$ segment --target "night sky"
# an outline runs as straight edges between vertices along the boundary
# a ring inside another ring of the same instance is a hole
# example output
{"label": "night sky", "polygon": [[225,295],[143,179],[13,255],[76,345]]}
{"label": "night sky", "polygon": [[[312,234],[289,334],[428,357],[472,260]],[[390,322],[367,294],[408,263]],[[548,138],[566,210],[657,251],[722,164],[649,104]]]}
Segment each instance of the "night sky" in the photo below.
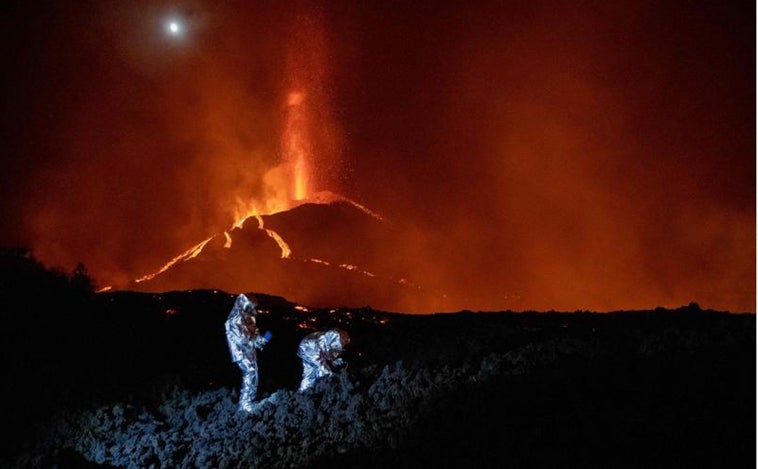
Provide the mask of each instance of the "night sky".
{"label": "night sky", "polygon": [[[295,149],[305,152],[309,191],[330,190],[370,207],[407,232],[405,249],[413,267],[407,277],[449,293],[449,308],[607,310],[679,306],[694,301],[707,308],[755,312],[756,282],[755,2],[749,1],[417,1],[333,1],[244,1],[170,2],[140,1],[4,2],[0,4],[3,68],[0,246],[29,246],[40,260],[69,271],[81,260],[99,286],[138,278],[196,243],[231,226],[241,205],[269,206],[289,191]],[[176,36],[167,27],[172,17],[181,25]]]}

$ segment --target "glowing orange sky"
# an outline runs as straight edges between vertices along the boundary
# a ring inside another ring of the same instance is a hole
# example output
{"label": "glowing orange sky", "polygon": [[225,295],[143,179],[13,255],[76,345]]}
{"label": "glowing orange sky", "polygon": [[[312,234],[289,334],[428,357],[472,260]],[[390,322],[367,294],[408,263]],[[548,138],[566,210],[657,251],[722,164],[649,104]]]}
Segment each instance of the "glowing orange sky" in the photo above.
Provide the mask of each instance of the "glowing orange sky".
{"label": "glowing orange sky", "polygon": [[[448,293],[446,302],[428,309],[602,310],[680,306],[696,300],[704,308],[755,312],[755,5],[751,2],[494,2],[381,2],[374,5],[340,2],[247,2],[97,2],[49,7],[17,4],[3,15],[6,99],[2,106],[4,152],[2,245],[29,245],[42,260],[69,270],[82,260],[100,285],[138,278],[211,235],[227,230],[242,211],[272,209],[274,202],[321,190],[339,192],[381,213],[408,232],[406,243],[375,254],[379,257],[401,249],[412,266],[408,277]],[[185,40],[168,42],[160,23],[170,11],[188,19]],[[300,167],[300,190],[290,184]]]}

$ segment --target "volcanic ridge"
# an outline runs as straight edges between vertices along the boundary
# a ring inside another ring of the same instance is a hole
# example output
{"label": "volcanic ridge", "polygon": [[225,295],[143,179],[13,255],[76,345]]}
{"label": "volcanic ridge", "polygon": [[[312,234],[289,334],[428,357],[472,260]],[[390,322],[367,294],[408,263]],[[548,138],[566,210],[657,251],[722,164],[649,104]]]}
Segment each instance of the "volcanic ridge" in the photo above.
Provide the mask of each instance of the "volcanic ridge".
{"label": "volcanic ridge", "polygon": [[330,192],[323,192],[287,210],[271,214],[250,216],[232,229],[216,235],[198,244],[154,274],[147,275],[118,289],[148,292],[157,292],[198,289],[218,289],[231,292],[260,291],[289,298],[311,306],[371,307],[387,311],[412,311],[417,306],[428,303],[439,295],[407,278],[408,264],[400,247],[404,234],[397,227],[380,215],[353,201]]}

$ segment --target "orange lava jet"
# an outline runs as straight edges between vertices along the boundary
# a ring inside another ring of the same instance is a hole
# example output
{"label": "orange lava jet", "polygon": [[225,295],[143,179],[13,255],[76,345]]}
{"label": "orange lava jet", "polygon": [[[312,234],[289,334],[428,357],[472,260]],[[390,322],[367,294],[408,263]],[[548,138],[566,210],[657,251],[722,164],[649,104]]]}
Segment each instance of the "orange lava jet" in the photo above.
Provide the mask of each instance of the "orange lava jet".
{"label": "orange lava jet", "polygon": [[310,160],[312,152],[308,135],[308,124],[305,103],[305,95],[301,92],[290,92],[287,101],[284,132],[282,138],[282,149],[284,162],[291,168],[293,185],[291,194],[292,200],[303,200],[309,196]]}

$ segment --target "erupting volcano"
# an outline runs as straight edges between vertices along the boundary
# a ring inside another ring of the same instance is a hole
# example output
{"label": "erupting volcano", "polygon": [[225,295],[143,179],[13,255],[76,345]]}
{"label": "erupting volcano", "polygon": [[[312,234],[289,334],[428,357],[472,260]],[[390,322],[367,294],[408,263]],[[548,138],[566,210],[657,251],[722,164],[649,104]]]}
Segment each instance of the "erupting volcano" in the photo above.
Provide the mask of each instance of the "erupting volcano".
{"label": "erupting volcano", "polygon": [[424,311],[432,304],[441,304],[442,293],[426,289],[402,275],[411,268],[402,256],[389,254],[377,257],[374,253],[402,242],[402,233],[389,222],[358,204],[330,193],[320,193],[313,199],[303,201],[292,209],[268,215],[251,216],[229,231],[213,236],[169,263],[156,273],[140,278],[134,283],[121,286],[122,289],[154,292],[195,289],[220,289],[226,291],[248,291],[252,286],[261,291],[281,296],[314,307],[342,306],[347,307],[371,307],[391,311]]}
{"label": "erupting volcano", "polygon": [[232,226],[199,242],[167,262],[158,270],[115,288],[143,291],[185,290],[202,288],[232,291],[258,290],[287,297],[314,306],[372,306],[385,309],[414,311],[434,296],[429,292],[420,293],[421,288],[401,274],[409,268],[398,256],[377,256],[364,254],[380,252],[388,246],[400,246],[401,240],[392,226],[382,217],[361,204],[327,190],[314,191],[318,183],[324,184],[335,179],[327,173],[338,169],[339,150],[335,138],[337,127],[331,116],[326,80],[328,73],[322,27],[318,21],[306,16],[295,23],[285,67],[288,89],[284,94],[279,154],[282,162],[264,175],[264,196],[244,198],[244,190],[235,195],[236,204]]}
{"label": "erupting volcano", "polygon": [[624,310],[688,304],[729,311],[755,311],[755,99],[754,5],[620,2],[450,2],[377,5],[303,0],[285,4],[119,2],[61,6],[42,11],[21,4],[9,9],[3,26],[15,40],[5,42],[7,100],[3,102],[2,245],[28,247],[45,265],[69,272],[81,261],[99,288],[148,290],[206,288],[267,292],[289,296],[293,301],[363,305],[414,312],[473,310]]}

